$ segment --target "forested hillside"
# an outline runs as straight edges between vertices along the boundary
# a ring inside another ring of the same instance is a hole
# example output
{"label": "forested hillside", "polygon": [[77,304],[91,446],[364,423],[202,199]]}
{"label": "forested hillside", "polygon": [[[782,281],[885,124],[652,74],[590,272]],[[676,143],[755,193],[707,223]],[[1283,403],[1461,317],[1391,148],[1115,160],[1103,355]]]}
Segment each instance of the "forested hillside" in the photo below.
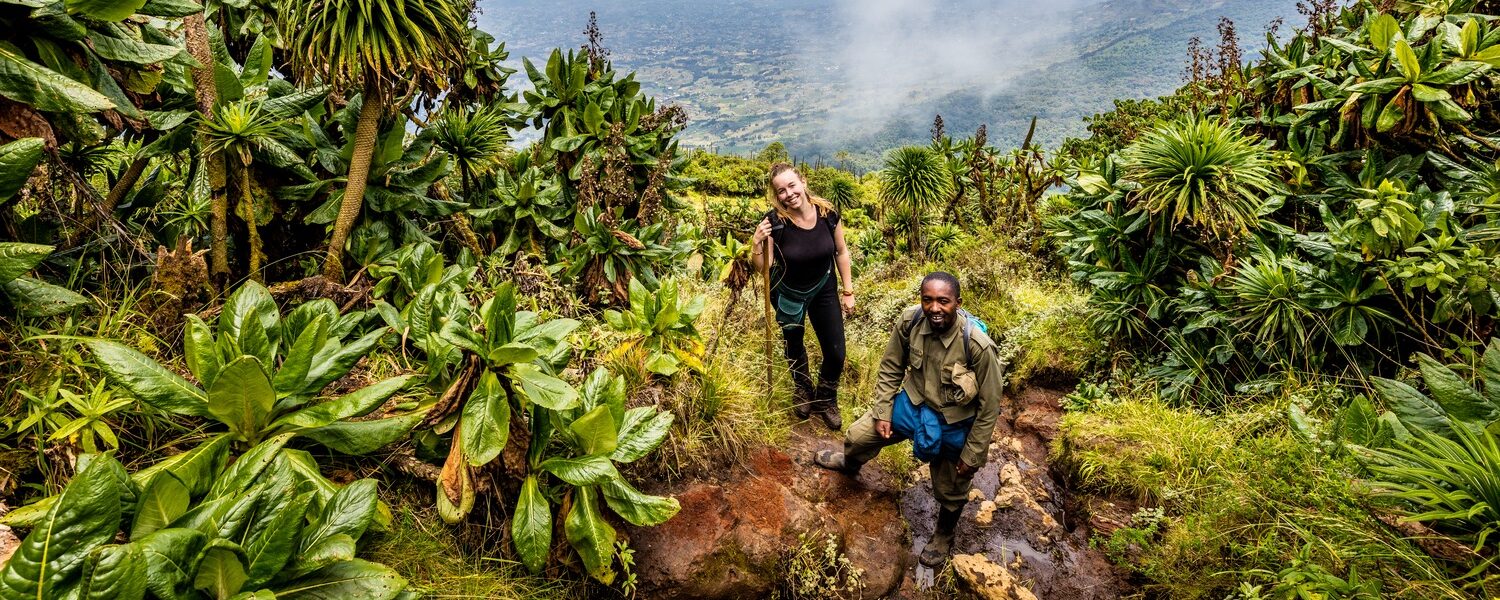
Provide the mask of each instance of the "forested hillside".
{"label": "forested hillside", "polygon": [[[893,133],[876,157],[795,161],[825,151],[791,131],[744,154],[683,149],[692,115],[647,80],[686,59],[669,53],[623,69],[604,18],[578,22],[579,36],[523,56],[473,23],[475,7],[459,0],[280,1],[8,0],[0,3],[0,591],[0,598],[489,598],[1495,598],[1500,511],[1500,115],[1495,111],[1500,11],[1490,2],[1311,1],[1273,33],[1213,14],[1237,6],[1142,2],[1067,5],[1098,34],[1038,55],[1040,92],[1008,87],[1026,124],[974,114],[924,115],[919,132]],[[854,477],[813,466],[873,404],[883,355],[927,272],[951,271],[1005,366],[1002,407],[946,565],[919,567],[914,555],[934,534],[933,468],[895,444]],[[842,322],[848,356],[831,429],[799,417],[764,277],[752,268],[751,234],[774,200],[769,173],[784,162],[838,212],[852,265],[852,307]],[[1057,129],[1045,124],[1065,118],[1067,95],[1111,94],[1112,107]],[[1168,53],[1176,88],[1157,98],[1138,97],[1162,75],[1130,57]],[[1171,42],[1187,20],[1216,28],[1198,43]]]}

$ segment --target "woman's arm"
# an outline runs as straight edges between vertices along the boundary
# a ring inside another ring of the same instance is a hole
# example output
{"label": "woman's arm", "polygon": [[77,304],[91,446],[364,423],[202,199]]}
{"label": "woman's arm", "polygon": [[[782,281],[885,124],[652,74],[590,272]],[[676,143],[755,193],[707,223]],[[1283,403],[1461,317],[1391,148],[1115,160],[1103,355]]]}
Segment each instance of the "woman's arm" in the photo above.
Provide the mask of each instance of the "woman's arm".
{"label": "woman's arm", "polygon": [[845,229],[841,221],[834,229],[834,236],[836,247],[836,263],[840,284],[840,303],[845,313],[852,313],[854,309],[854,303],[851,259],[845,240]]}
{"label": "woman's arm", "polygon": [[762,220],[752,236],[752,252],[751,261],[756,273],[761,273],[766,264],[764,261],[770,260],[770,240],[771,226],[768,218]]}

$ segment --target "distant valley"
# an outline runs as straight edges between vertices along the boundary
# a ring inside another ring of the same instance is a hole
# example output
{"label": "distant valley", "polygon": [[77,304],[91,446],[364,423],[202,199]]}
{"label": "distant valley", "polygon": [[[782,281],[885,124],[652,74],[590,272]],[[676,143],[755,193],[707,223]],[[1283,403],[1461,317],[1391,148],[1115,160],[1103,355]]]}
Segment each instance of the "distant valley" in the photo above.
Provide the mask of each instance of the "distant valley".
{"label": "distant valley", "polygon": [[[1032,116],[1038,117],[1037,140],[1050,147],[1085,130],[1082,117],[1108,109],[1113,99],[1155,97],[1181,85],[1188,40],[1196,35],[1212,46],[1220,16],[1234,20],[1247,57],[1263,45],[1266,24],[1283,17],[1286,29],[1301,23],[1293,0],[1059,0],[1047,3],[968,0],[662,1],[649,3],[584,0],[481,0],[480,26],[505,41],[517,66],[522,56],[541,62],[552,49],[580,47],[589,11],[594,10],[617,68],[635,71],[645,90],[664,101],[684,105],[692,119],[682,138],[685,146],[751,153],[778,139],[801,160],[827,160],[844,150],[855,167],[874,166],[885,148],[926,139],[934,116],[941,113],[950,132],[966,134],[987,123],[993,145],[1019,145]],[[512,77],[514,86],[526,86],[524,71]]]}

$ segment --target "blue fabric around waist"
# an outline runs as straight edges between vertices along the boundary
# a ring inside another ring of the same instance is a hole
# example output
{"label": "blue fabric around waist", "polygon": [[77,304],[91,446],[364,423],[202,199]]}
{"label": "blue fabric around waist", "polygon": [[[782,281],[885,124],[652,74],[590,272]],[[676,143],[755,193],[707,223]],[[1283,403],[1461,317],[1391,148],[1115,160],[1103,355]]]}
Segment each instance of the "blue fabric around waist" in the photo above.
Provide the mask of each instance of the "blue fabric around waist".
{"label": "blue fabric around waist", "polygon": [[924,403],[913,405],[907,392],[903,389],[897,393],[893,400],[892,417],[892,428],[894,432],[911,440],[914,457],[924,463],[929,463],[940,456],[954,460],[958,459],[965,444],[973,418],[950,424],[944,423],[941,414]]}

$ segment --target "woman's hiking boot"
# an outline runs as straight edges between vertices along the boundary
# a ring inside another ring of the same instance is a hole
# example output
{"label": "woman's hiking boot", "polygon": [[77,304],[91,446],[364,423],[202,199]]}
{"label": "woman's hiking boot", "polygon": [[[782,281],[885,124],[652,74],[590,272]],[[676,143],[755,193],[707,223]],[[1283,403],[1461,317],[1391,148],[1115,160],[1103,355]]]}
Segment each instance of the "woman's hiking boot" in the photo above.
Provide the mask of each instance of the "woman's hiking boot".
{"label": "woman's hiking boot", "polygon": [[837,402],[837,385],[828,385],[820,383],[815,392],[812,402],[812,412],[818,416],[829,429],[836,432],[842,429],[842,417]]}
{"label": "woman's hiking boot", "polygon": [[799,385],[792,392],[792,414],[797,415],[797,419],[805,419],[813,413],[813,404],[817,401],[813,399],[813,391],[811,386],[803,387]]}
{"label": "woman's hiking boot", "polygon": [[930,568],[936,569],[942,566],[950,557],[957,524],[962,513],[961,509],[954,511],[944,508],[939,513],[934,533],[932,537],[924,546],[918,558],[921,564]]}

